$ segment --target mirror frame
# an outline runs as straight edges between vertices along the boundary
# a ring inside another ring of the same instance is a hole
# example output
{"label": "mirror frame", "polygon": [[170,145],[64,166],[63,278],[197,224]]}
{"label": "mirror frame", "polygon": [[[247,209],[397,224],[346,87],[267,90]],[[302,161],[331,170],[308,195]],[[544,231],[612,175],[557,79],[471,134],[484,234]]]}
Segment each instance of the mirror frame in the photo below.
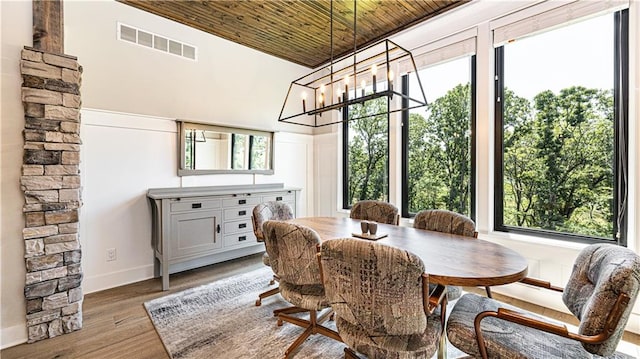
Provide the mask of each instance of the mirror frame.
{"label": "mirror frame", "polygon": [[[176,120],[178,127],[178,176],[204,175],[219,174],[255,174],[274,175],[274,132],[243,128],[223,126],[188,121]],[[238,134],[260,136],[268,137],[270,141],[270,152],[268,158],[270,169],[266,169],[262,170],[258,169],[185,169],[185,152],[186,148],[185,129],[193,129],[226,133],[233,134]]]}

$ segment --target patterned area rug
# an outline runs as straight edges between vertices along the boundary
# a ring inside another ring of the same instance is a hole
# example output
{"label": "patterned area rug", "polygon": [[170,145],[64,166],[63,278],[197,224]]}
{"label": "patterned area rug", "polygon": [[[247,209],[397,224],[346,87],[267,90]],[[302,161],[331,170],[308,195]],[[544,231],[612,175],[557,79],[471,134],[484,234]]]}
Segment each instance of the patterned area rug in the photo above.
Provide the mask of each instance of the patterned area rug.
{"label": "patterned area rug", "polygon": [[[270,268],[266,267],[254,271],[156,299],[145,303],[145,307],[168,353],[173,359],[186,358],[190,359],[209,358],[278,358],[283,356],[285,350],[302,332],[302,328],[288,323],[279,328],[271,312],[275,309],[289,306],[279,295],[264,299],[260,308],[254,305],[259,293],[271,288],[268,283],[272,275]],[[321,335],[312,335],[302,346],[296,355],[297,358],[340,359],[344,358],[343,344]],[[448,358],[464,357],[463,353],[449,345],[448,350]],[[333,321],[324,324],[335,329]]]}

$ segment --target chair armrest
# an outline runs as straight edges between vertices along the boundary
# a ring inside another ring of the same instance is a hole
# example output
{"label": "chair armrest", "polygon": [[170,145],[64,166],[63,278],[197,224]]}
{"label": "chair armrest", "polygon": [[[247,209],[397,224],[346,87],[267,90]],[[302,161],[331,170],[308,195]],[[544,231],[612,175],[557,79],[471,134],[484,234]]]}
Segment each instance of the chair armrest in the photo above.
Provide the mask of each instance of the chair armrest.
{"label": "chair armrest", "polygon": [[318,262],[320,278],[321,280],[321,282],[324,286],[324,276],[322,263],[321,256],[321,245],[318,244],[316,247],[317,249],[316,258]]}
{"label": "chair armrest", "polygon": [[264,242],[264,238],[261,236],[259,236],[256,219],[253,214],[252,216],[251,214],[251,219],[254,235],[256,236],[256,240],[259,242]]}
{"label": "chair armrest", "polygon": [[565,337],[569,337],[569,332],[566,326],[562,326],[542,321],[508,309],[500,308],[496,311],[484,311],[475,316],[474,327],[476,335],[476,339],[480,354],[483,359],[487,359],[488,357],[486,346],[481,328],[481,320],[487,317],[492,317],[512,322]]}
{"label": "chair armrest", "polygon": [[562,292],[564,291],[564,288],[555,286],[550,283],[550,282],[532,278],[526,277],[519,281],[525,284],[526,284],[543,288],[555,291]]}
{"label": "chair armrest", "polygon": [[528,316],[524,313],[517,312],[509,309],[503,308],[499,308],[497,312],[497,318],[502,319],[519,324],[538,329],[565,337],[569,337],[569,331],[566,325],[560,325],[544,321]]}
{"label": "chair armrest", "polygon": [[428,296],[426,302],[427,302],[425,307],[428,311],[428,314],[432,314],[439,305],[443,303],[443,301],[446,296],[446,287],[441,285],[437,285],[437,286]]}
{"label": "chair armrest", "polygon": [[620,293],[612,309],[608,314],[605,325],[602,331],[595,335],[584,335],[570,332],[566,326],[551,323],[527,316],[526,314],[503,308],[500,308],[496,311],[485,311],[480,313],[475,317],[474,326],[478,348],[483,359],[487,358],[486,348],[481,328],[481,320],[489,316],[522,325],[581,342],[581,343],[596,344],[602,343],[612,335],[623,313],[624,309],[628,304],[630,299],[626,294]]}
{"label": "chair armrest", "polygon": [[446,301],[446,287],[442,285],[437,285],[435,289],[430,292],[429,289],[428,277],[427,273],[422,275],[423,291],[423,305],[425,314],[429,315],[433,313],[438,306],[442,304],[445,299]]}

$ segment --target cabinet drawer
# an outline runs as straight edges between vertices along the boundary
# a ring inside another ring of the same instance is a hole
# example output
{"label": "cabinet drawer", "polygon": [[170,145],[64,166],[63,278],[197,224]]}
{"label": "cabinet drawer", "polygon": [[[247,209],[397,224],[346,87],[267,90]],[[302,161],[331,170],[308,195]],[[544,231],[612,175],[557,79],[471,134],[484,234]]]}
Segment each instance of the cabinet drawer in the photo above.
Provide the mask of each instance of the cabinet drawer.
{"label": "cabinet drawer", "polygon": [[228,222],[224,224],[224,233],[227,234],[239,232],[242,232],[253,231],[253,226],[250,219],[247,219],[247,220]]}
{"label": "cabinet drawer", "polygon": [[236,220],[243,220],[247,219],[250,220],[252,213],[252,211],[253,207],[237,207],[239,208],[225,209],[224,212],[224,219],[225,221]]}
{"label": "cabinet drawer", "polygon": [[171,206],[171,212],[189,211],[193,210],[212,209],[220,208],[222,203],[220,200],[213,200],[209,199],[203,200],[198,200],[190,199],[188,200],[178,200],[172,201]]}
{"label": "cabinet drawer", "polygon": [[286,202],[293,203],[295,199],[295,195],[292,193],[282,192],[284,193],[276,193],[268,195],[263,196],[262,199],[263,202],[272,201],[282,201]]}
{"label": "cabinet drawer", "polygon": [[225,199],[223,201],[223,205],[225,208],[228,207],[247,206],[248,205],[254,206],[260,203],[260,197],[248,196],[238,196],[233,198]]}
{"label": "cabinet drawer", "polygon": [[243,233],[239,233],[231,235],[227,235],[223,237],[223,247],[243,246],[248,245],[257,244],[256,236],[252,232],[245,232]]}

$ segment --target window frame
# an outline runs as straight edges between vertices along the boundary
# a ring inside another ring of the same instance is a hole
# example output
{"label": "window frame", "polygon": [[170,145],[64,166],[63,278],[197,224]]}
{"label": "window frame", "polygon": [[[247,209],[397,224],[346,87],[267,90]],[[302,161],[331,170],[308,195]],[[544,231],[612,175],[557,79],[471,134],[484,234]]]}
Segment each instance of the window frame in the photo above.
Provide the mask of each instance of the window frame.
{"label": "window frame", "polygon": [[614,127],[613,200],[612,211],[614,236],[609,239],[578,234],[539,229],[504,225],[504,173],[503,168],[504,150],[503,146],[504,110],[504,80],[504,44],[494,49],[494,153],[494,231],[528,235],[589,244],[598,243],[616,243],[623,246],[627,246],[627,208],[628,178],[620,172],[628,169],[628,123],[629,113],[628,109],[629,99],[629,31],[628,9],[624,9],[610,13],[614,18],[614,84],[613,88],[614,108]]}
{"label": "window frame", "polygon": [[[470,57],[470,71],[471,109],[470,128],[471,134],[470,143],[471,159],[470,170],[470,218],[476,222],[476,168],[477,164],[476,155],[476,147],[477,133],[476,129],[477,115],[476,111],[477,103],[476,54],[467,56]],[[409,119],[410,115],[409,110],[402,111],[401,148],[401,216],[404,218],[413,218],[417,214],[409,212]],[[409,94],[409,86],[408,75],[402,76],[402,88],[403,94]]]}

